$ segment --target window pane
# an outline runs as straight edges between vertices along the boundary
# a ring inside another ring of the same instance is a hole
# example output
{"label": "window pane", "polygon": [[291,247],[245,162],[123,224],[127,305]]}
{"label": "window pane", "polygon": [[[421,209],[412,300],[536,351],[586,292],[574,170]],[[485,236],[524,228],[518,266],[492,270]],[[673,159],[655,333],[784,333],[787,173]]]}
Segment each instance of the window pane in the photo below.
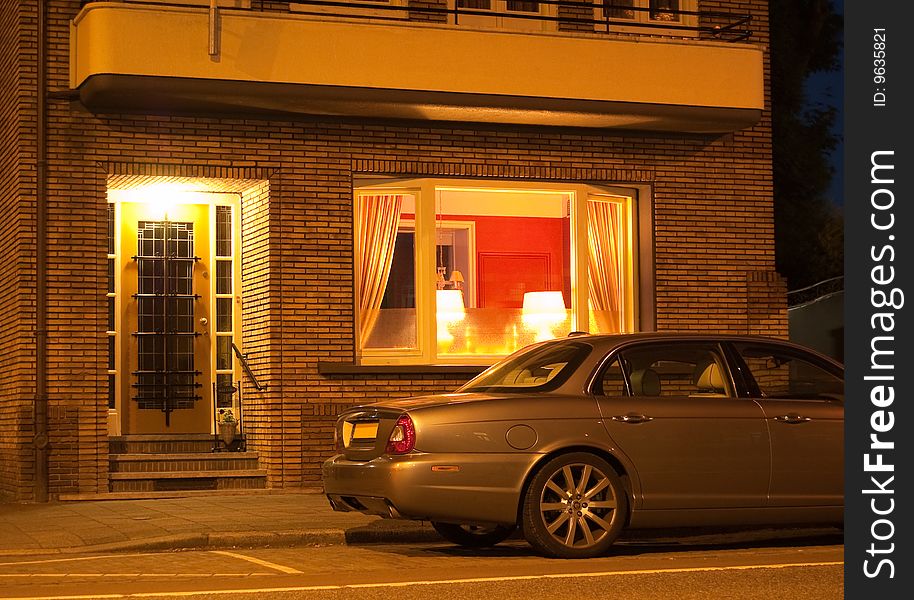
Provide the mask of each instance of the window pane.
{"label": "window pane", "polygon": [[111,296],[107,297],[108,318],[107,331],[115,331],[115,298]]}
{"label": "window pane", "polygon": [[115,254],[115,209],[114,204],[109,203],[107,206],[107,254]]}
{"label": "window pane", "polygon": [[216,263],[217,270],[216,277],[216,294],[232,294],[232,261],[228,260],[218,260]]}
{"label": "window pane", "polygon": [[115,263],[114,259],[108,259],[107,264],[107,281],[108,285],[107,288],[108,293],[115,293]]}
{"label": "window pane", "polygon": [[108,408],[112,409],[116,408],[116,375],[112,374],[108,374]]}
{"label": "window pane", "polygon": [[116,365],[115,342],[116,339],[114,335],[108,335],[108,370],[116,370]]}
{"label": "window pane", "polygon": [[371,194],[358,197],[358,215],[359,281],[357,295],[359,310],[359,335],[361,347],[365,349],[414,349],[418,345],[417,328],[415,246],[415,198],[407,194]]}
{"label": "window pane", "polygon": [[806,360],[792,352],[764,346],[758,347],[739,345],[738,348],[758,387],[758,393],[765,398],[844,400],[844,387],[842,378],[823,367]]}
{"label": "window pane", "polygon": [[635,5],[635,0],[605,0],[604,5],[604,15],[609,18],[614,19],[635,19],[635,10],[632,9]]}
{"label": "window pane", "polygon": [[622,352],[622,363],[629,382],[629,386],[634,396],[690,397],[724,397],[732,395],[725,364],[714,344],[666,343],[632,349]]}
{"label": "window pane", "polygon": [[216,330],[219,332],[232,332],[232,298],[217,298],[217,326]]}
{"label": "window pane", "polygon": [[532,12],[534,13],[539,12],[539,3],[537,2],[522,0],[507,0],[506,5],[506,10],[509,12]]}
{"label": "window pane", "polygon": [[514,392],[525,393],[532,391],[543,391],[554,389],[566,380],[589,354],[593,348],[589,345],[577,342],[561,341],[537,346],[519,353],[512,358],[500,364],[496,369],[483,373],[460,388],[459,392],[499,392],[510,393]]}
{"label": "window pane", "polygon": [[605,396],[617,397],[629,395],[626,393],[624,374],[617,358],[605,369],[600,379],[601,388],[594,391]]}
{"label": "window pane", "polygon": [[462,8],[477,10],[487,10],[491,9],[491,0],[457,0],[457,7]]}
{"label": "window pane", "polygon": [[504,355],[531,343],[567,335],[571,328],[570,216],[568,194],[543,192],[506,192],[483,189],[443,189],[438,191],[438,217],[436,221],[436,257],[439,279],[436,294],[436,335],[438,356]]}
{"label": "window pane", "polygon": [[[235,389],[233,386],[232,375],[228,374],[219,374],[217,377],[217,408],[233,408],[233,396]],[[239,415],[235,415],[236,419]]]}
{"label": "window pane", "polygon": [[677,11],[679,10],[679,0],[651,0],[649,14],[652,21],[663,21],[672,22],[679,21],[680,17]]}
{"label": "window pane", "polygon": [[231,207],[223,206],[216,206],[216,256],[232,256],[232,211]]}
{"label": "window pane", "polygon": [[618,333],[623,331],[625,246],[624,241],[626,236],[623,199],[612,197],[590,197],[587,203],[588,247],[589,322],[588,331],[592,333]]}
{"label": "window pane", "polygon": [[219,370],[228,370],[232,368],[232,350],[231,346],[232,340],[232,336],[217,336],[216,363],[216,368]]}

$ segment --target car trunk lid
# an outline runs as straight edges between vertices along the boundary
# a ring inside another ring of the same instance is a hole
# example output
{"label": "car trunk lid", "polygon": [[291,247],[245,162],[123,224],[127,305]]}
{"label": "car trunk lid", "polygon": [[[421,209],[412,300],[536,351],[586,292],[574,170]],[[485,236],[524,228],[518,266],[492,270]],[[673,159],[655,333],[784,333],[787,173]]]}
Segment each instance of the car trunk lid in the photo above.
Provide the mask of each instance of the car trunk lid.
{"label": "car trunk lid", "polygon": [[343,413],[337,421],[336,432],[339,448],[348,460],[370,460],[384,454],[388,440],[399,416],[403,414],[404,410],[372,407],[360,407]]}
{"label": "car trunk lid", "polygon": [[338,448],[348,460],[370,460],[385,453],[388,440],[400,416],[415,410],[436,406],[485,400],[490,399],[492,395],[462,393],[432,395],[384,401],[374,404],[354,407],[341,414],[336,425]]}

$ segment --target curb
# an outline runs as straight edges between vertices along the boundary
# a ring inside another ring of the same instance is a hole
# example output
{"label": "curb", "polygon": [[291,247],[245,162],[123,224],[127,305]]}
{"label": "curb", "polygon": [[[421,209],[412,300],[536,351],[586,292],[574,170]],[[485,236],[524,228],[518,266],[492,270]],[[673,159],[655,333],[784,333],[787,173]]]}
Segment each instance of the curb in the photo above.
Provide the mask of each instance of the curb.
{"label": "curb", "polygon": [[0,557],[26,556],[40,554],[70,554],[147,551],[173,551],[198,549],[251,548],[341,545],[398,544],[434,542],[443,540],[431,527],[372,529],[367,528],[308,530],[233,532],[179,534],[150,538],[62,548],[40,548],[5,550],[0,549]]}

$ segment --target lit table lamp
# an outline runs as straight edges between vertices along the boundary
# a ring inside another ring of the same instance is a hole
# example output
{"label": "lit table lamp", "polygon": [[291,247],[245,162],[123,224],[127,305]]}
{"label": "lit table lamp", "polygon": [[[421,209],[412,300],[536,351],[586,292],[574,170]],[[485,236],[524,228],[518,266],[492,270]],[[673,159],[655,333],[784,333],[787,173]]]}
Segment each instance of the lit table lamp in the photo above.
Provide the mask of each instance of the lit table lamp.
{"label": "lit table lamp", "polygon": [[539,292],[528,292],[524,294],[522,313],[522,323],[536,331],[535,341],[542,341],[554,338],[552,328],[566,320],[566,309],[562,292],[558,291],[541,291]]}

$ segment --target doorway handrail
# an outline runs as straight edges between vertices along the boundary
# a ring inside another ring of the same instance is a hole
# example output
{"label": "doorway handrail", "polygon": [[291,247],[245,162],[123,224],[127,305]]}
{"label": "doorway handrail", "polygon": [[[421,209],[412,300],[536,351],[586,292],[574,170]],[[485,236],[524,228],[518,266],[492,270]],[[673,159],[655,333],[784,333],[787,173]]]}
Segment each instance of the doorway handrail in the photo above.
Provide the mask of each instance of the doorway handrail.
{"label": "doorway handrail", "polygon": [[231,346],[236,356],[240,362],[244,371],[250,379],[257,391],[264,391],[269,387],[265,384],[261,384],[253,373],[247,360],[247,354],[242,353],[235,343],[232,342]]}

